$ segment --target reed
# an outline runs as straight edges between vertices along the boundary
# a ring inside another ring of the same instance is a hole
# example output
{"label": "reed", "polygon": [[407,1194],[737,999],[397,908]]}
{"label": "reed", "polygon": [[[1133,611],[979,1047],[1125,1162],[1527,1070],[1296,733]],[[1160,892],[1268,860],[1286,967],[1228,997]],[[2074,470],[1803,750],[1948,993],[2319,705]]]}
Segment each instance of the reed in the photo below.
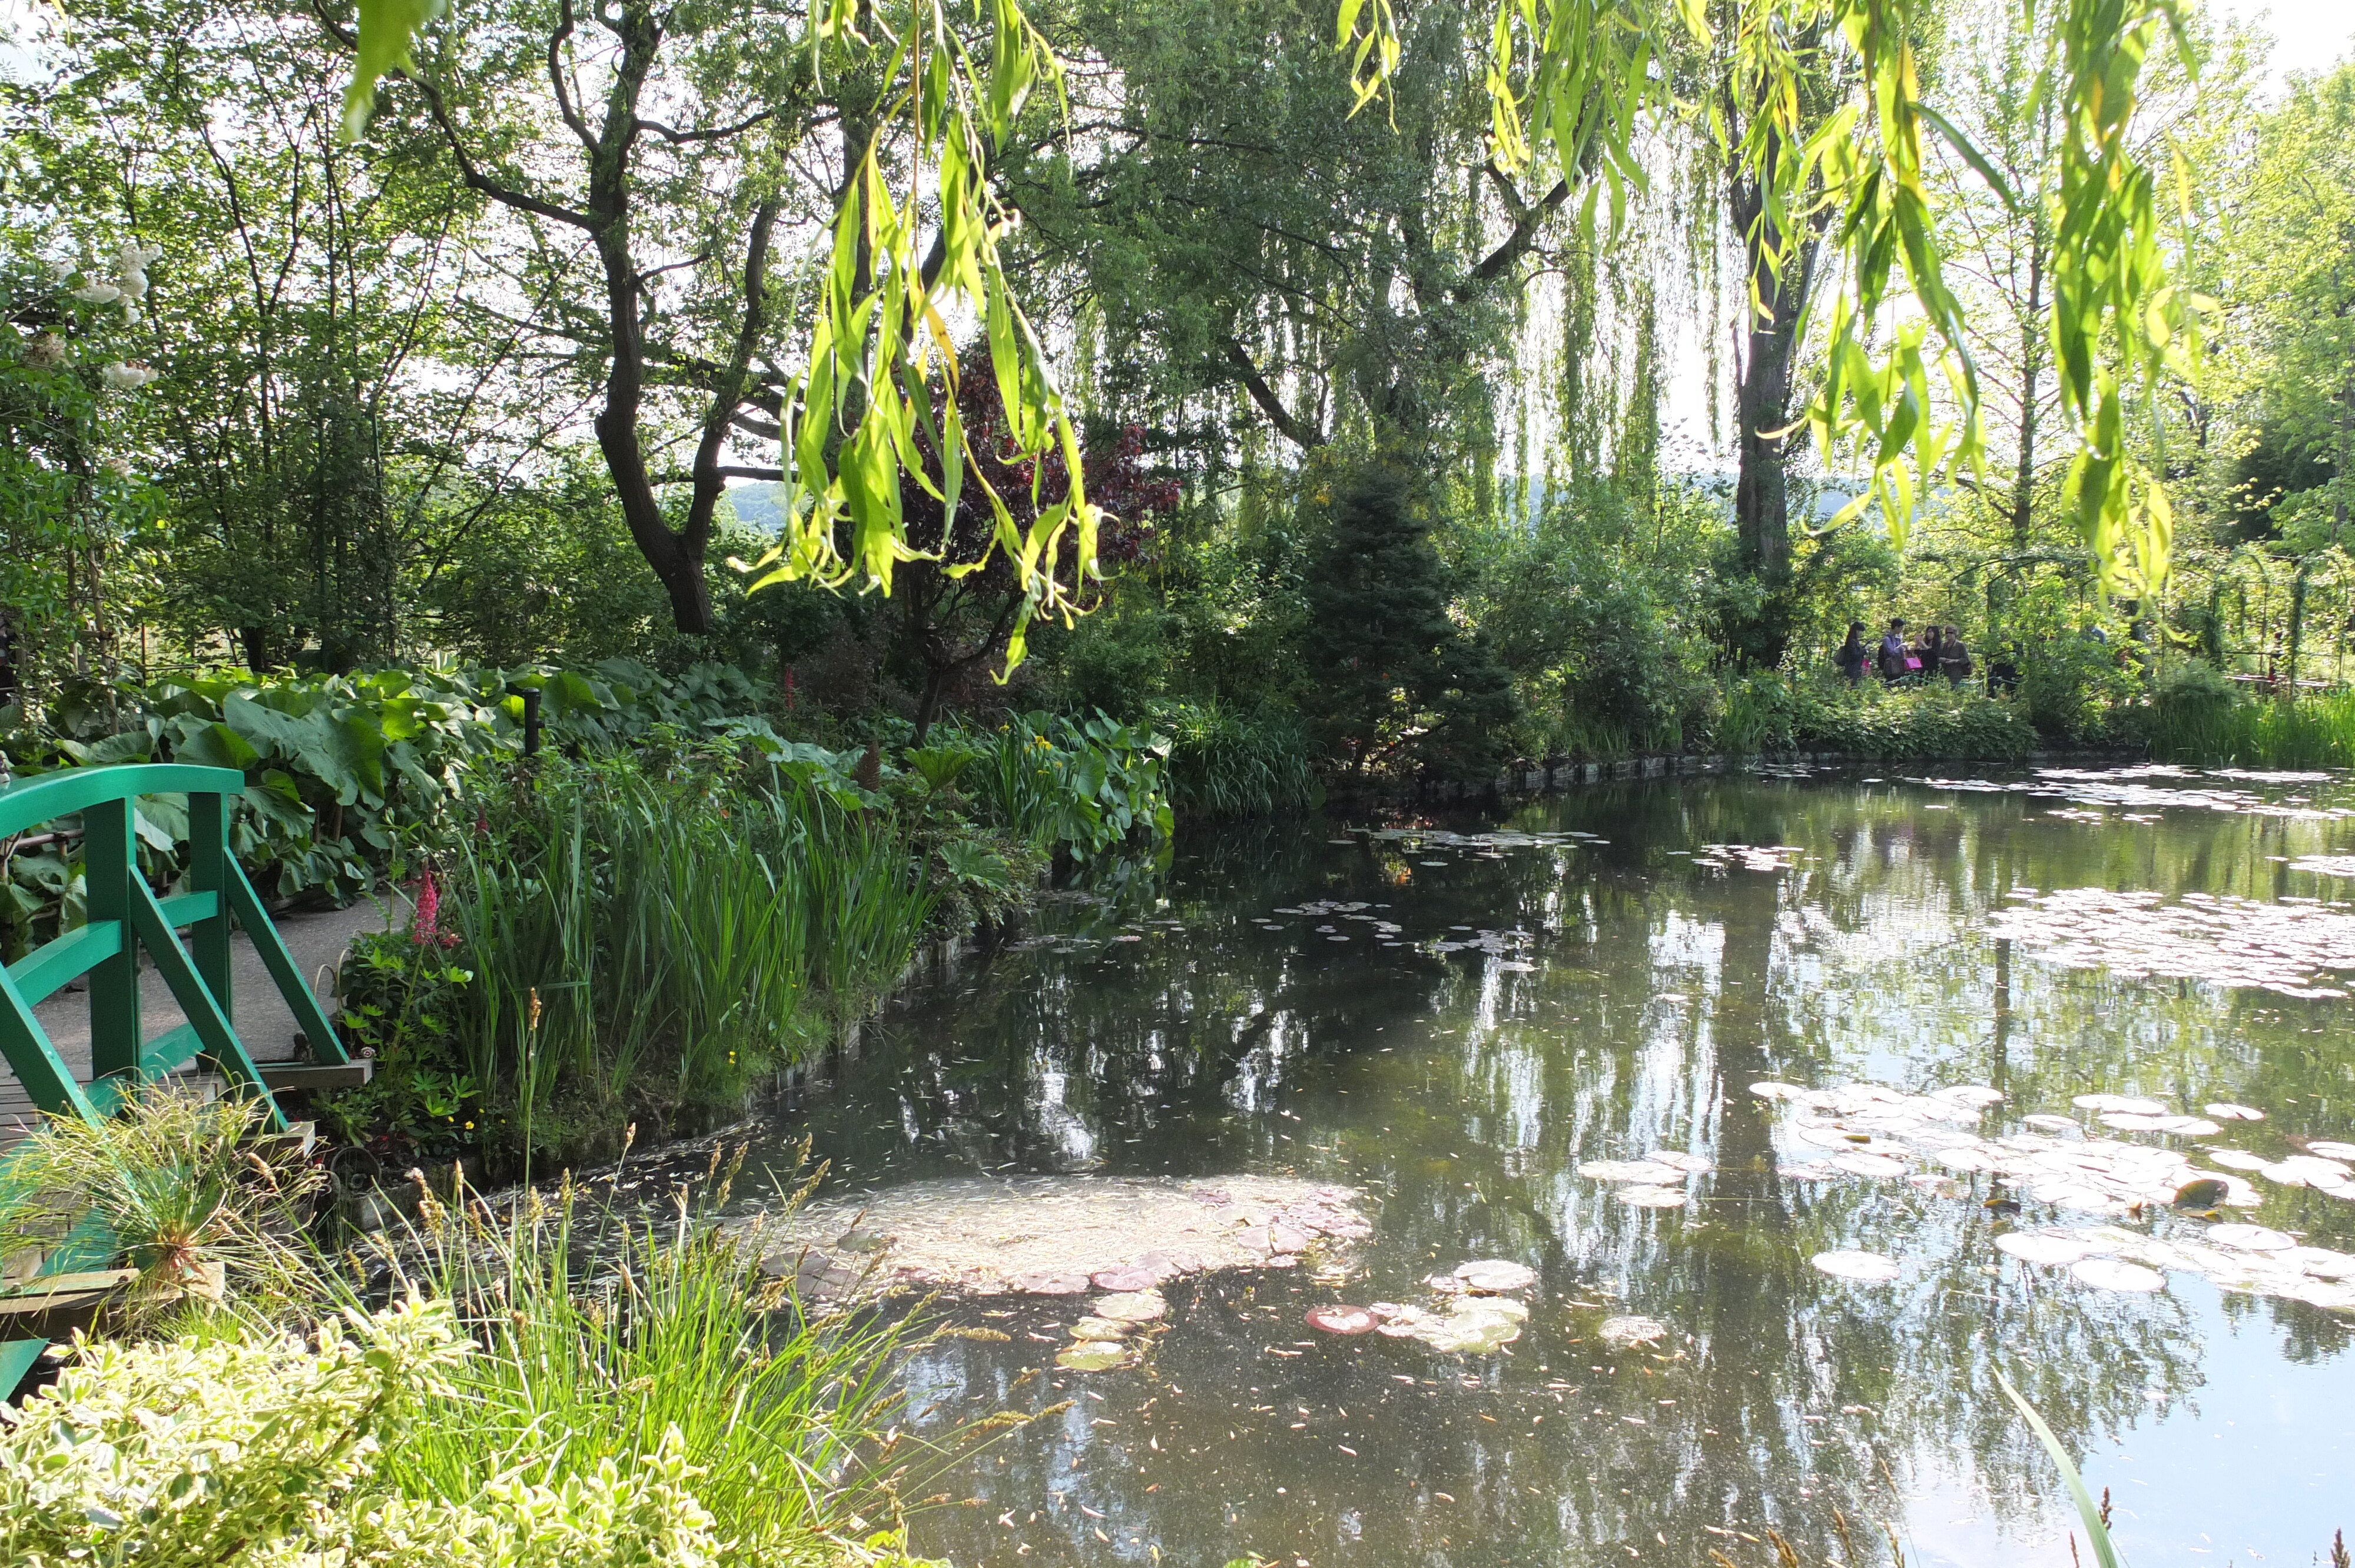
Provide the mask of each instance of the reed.
{"label": "reed", "polygon": [[1181,815],[1228,819],[1273,814],[1314,807],[1322,794],[1310,760],[1308,737],[1297,721],[1286,715],[1239,714],[1215,704],[1178,705],[1156,713],[1155,726],[1170,736],[1169,790],[1173,806]]}
{"label": "reed", "polygon": [[557,1488],[611,1461],[628,1474],[672,1433],[696,1475],[692,1489],[741,1562],[839,1562],[837,1532],[856,1538],[891,1520],[900,1489],[932,1478],[942,1451],[884,1435],[900,1398],[895,1373],[921,1337],[909,1319],[813,1313],[758,1267],[758,1239],[709,1223],[725,1188],[705,1181],[700,1202],[677,1189],[666,1213],[634,1217],[613,1210],[606,1195],[567,1186],[549,1201],[528,1193],[502,1215],[460,1185],[446,1203],[424,1195],[418,1221],[380,1252],[393,1287],[453,1304],[477,1351],[454,1369],[451,1390],[387,1435],[378,1479],[403,1497],[474,1504],[501,1477]]}
{"label": "reed", "polygon": [[430,969],[454,981],[395,986],[382,1001],[364,997],[353,1013],[380,1039],[378,1082],[339,1101],[346,1128],[436,1122],[451,1142],[504,1147],[508,1156],[579,1155],[582,1139],[636,1117],[668,1122],[734,1107],[757,1074],[801,1059],[904,970],[933,906],[922,874],[888,815],[843,806],[823,789],[764,768],[757,779],[655,769],[625,755],[575,762],[550,758],[536,776],[477,783],[442,857],[437,910],[414,934],[385,938],[349,976]]}

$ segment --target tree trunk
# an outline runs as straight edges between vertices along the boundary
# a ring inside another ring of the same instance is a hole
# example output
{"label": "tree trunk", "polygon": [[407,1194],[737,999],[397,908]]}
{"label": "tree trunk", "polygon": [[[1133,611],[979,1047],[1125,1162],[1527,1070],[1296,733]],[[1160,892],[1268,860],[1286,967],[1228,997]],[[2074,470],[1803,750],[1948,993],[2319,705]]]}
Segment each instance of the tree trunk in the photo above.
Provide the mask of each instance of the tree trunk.
{"label": "tree trunk", "polygon": [[1739,448],[1734,507],[1738,567],[1767,590],[1760,612],[1735,633],[1739,652],[1763,668],[1773,668],[1782,661],[1789,638],[1787,594],[1792,574],[1785,434],[1792,418],[1793,368],[1799,347],[1799,330],[1812,287],[1821,230],[1818,224],[1775,270],[1768,263],[1784,241],[1764,221],[1762,193],[1745,182],[1735,182],[1730,205],[1755,291],[1746,301],[1735,391]]}

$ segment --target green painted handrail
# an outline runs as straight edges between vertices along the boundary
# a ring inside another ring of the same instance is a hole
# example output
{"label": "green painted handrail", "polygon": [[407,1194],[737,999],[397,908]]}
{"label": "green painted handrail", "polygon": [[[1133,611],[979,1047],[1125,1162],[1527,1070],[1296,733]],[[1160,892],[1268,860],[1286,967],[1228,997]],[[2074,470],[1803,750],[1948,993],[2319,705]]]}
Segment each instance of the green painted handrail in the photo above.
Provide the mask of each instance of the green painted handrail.
{"label": "green painted handrail", "polygon": [[0,786],[0,837],[9,836],[56,818],[84,811],[91,807],[146,795],[186,794],[241,795],[247,780],[236,769],[181,764],[145,763],[61,769]]}
{"label": "green painted handrail", "polygon": [[[242,926],[319,1062],[348,1062],[342,1040],[292,959],[250,881],[229,851],[228,830],[246,778],[236,769],[174,764],[124,764],[60,770],[0,787],[0,841],[67,815],[81,816],[87,921],[0,970],[0,1052],[37,1105],[46,1112],[99,1121],[140,1084],[155,1081],[200,1054],[263,1107],[272,1126],[283,1131],[287,1120],[231,1022],[231,921]],[[138,870],[134,803],[139,797],[169,794],[186,798],[190,832],[182,892],[160,899]],[[91,1072],[85,1085],[64,1061],[33,1012],[37,1004],[83,974],[91,976]],[[152,1040],[142,1037],[140,956],[144,951],[189,1022]],[[0,1397],[12,1386],[40,1347],[0,1344]],[[88,1266],[91,1244],[60,1248],[43,1271]]]}

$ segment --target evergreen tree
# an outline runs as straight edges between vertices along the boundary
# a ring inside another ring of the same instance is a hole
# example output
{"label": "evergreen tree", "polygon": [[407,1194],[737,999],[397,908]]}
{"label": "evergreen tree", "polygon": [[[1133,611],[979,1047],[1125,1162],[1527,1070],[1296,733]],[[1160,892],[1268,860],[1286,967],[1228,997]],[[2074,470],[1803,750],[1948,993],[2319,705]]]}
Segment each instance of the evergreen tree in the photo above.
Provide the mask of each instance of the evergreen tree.
{"label": "evergreen tree", "polygon": [[1456,777],[1482,777],[1496,768],[1518,713],[1509,678],[1487,645],[1450,616],[1448,575],[1429,538],[1430,524],[1415,505],[1404,479],[1390,470],[1369,467],[1353,471],[1333,486],[1310,576],[1307,662],[1317,684],[1320,737],[1328,754],[1355,778],[1371,770],[1424,770]]}

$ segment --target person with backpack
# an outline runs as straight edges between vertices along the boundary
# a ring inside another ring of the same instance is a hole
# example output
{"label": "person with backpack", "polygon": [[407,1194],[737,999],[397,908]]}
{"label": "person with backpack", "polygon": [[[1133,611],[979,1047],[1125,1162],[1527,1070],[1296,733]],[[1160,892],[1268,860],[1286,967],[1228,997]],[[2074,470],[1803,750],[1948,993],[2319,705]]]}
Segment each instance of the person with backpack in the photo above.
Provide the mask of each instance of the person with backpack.
{"label": "person with backpack", "polygon": [[1906,678],[1911,653],[1904,635],[1906,622],[1901,618],[1891,618],[1886,634],[1881,641],[1878,650],[1879,672],[1886,683],[1895,685]]}
{"label": "person with backpack", "polygon": [[1836,668],[1840,678],[1852,686],[1859,684],[1870,662],[1871,656],[1863,641],[1865,628],[1861,621],[1851,621],[1845,641],[1835,652]]}

